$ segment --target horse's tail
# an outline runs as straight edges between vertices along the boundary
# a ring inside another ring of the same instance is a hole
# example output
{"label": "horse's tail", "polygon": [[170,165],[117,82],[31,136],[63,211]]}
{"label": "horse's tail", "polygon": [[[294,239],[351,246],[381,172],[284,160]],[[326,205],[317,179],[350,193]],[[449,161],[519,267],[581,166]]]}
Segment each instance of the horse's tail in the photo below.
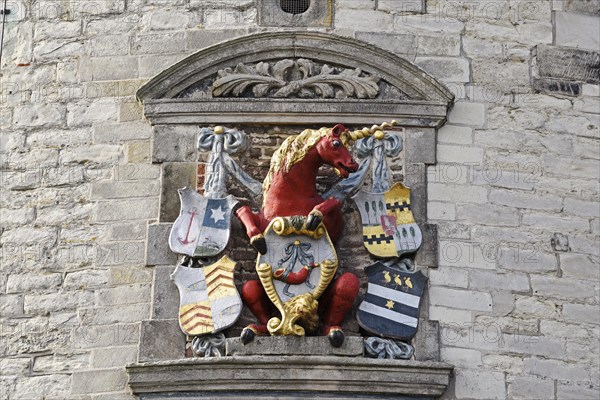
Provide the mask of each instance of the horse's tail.
{"label": "horse's tail", "polygon": [[374,134],[379,131],[383,131],[383,129],[393,127],[391,126],[399,125],[395,119],[390,122],[384,122],[380,125],[374,125],[370,128],[366,127],[360,130],[354,131],[349,133],[350,140],[356,141],[363,138],[368,137]]}

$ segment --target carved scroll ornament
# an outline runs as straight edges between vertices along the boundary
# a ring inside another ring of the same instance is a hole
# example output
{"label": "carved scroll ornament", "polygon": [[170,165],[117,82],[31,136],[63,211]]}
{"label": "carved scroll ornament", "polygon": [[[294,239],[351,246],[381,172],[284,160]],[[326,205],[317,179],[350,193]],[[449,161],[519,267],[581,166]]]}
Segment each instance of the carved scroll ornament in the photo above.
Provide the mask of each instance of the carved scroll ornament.
{"label": "carved scroll ornament", "polygon": [[215,97],[240,97],[248,95],[247,90],[251,88],[252,97],[274,97],[284,98],[288,97],[311,98],[375,98],[379,92],[378,77],[366,74],[360,69],[349,69],[334,67],[325,64],[320,66],[307,59],[301,59],[295,60],[285,59],[277,62],[273,65],[267,62],[260,62],[255,65],[238,64],[234,69],[230,68],[219,70],[217,78],[213,84],[212,90]]}

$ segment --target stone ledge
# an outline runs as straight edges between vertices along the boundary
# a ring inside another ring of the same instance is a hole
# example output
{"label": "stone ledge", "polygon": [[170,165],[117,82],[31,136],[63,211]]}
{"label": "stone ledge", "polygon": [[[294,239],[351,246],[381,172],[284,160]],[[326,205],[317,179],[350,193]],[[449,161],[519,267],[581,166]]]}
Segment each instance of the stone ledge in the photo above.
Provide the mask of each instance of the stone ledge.
{"label": "stone ledge", "polygon": [[430,101],[407,101],[403,102],[363,100],[337,100],[269,99],[219,99],[201,100],[179,99],[164,99],[162,100],[145,100],[144,105],[145,115],[153,125],[162,124],[282,124],[290,125],[297,124],[334,124],[343,121],[347,124],[370,124],[374,121],[396,119],[401,126],[440,127],[445,123],[448,107],[446,103]]}
{"label": "stone ledge", "polygon": [[355,398],[399,398],[403,395],[435,397],[442,395],[448,386],[453,367],[445,363],[324,356],[254,356],[234,357],[229,356],[218,358],[197,358],[131,365],[127,367],[129,385],[134,393],[144,399],[150,393],[153,399],[168,398],[186,392],[204,398],[220,398],[231,397],[233,393],[239,398],[250,396],[257,398],[266,398],[269,393],[281,393],[276,398],[298,398],[299,392],[313,398],[324,396],[328,397],[345,396]]}

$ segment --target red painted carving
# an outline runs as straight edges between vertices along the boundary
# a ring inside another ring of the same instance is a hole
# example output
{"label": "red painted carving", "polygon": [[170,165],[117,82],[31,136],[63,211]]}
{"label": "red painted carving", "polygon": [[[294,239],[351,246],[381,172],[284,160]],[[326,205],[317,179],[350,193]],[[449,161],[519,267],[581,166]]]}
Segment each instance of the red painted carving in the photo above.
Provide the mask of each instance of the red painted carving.
{"label": "red painted carving", "polygon": [[[339,240],[343,227],[342,202],[334,197],[323,199],[316,190],[316,179],[319,167],[325,164],[332,166],[342,178],[347,178],[351,172],[356,172],[358,166],[347,147],[348,139],[348,131],[343,125],[339,124],[329,130],[306,153],[301,159],[297,158],[291,167],[285,164],[290,158],[276,158],[282,154],[275,153],[271,162],[272,168],[275,162],[282,164],[278,170],[271,171],[270,184],[264,186],[263,207],[259,213],[253,213],[248,206],[240,207],[235,213],[243,224],[253,246],[264,255],[266,247],[262,234],[274,217],[296,216],[307,216],[306,228],[314,230],[323,222],[333,243]],[[340,346],[345,338],[340,326],[346,315],[351,308],[358,293],[360,283],[358,278],[350,273],[345,273],[332,282],[329,287],[319,300],[319,312],[321,323],[321,334],[328,335],[334,346]],[[276,311],[259,281],[247,281],[242,288],[242,297],[245,303],[257,318],[257,323],[247,327],[242,335],[242,341],[250,341],[257,334],[261,335],[268,334],[266,324]],[[288,278],[290,284],[305,281],[308,269]],[[291,151],[301,151],[292,145]],[[281,279],[275,272],[275,279]]]}

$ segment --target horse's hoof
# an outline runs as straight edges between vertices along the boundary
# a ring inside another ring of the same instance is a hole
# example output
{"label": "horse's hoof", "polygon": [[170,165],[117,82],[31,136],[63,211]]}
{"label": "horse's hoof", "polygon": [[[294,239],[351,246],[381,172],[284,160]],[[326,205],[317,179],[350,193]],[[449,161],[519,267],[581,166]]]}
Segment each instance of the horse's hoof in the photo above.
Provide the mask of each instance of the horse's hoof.
{"label": "horse's hoof", "polygon": [[250,244],[262,255],[266,254],[267,252],[267,248],[266,241],[263,235],[264,234],[260,234],[253,236],[250,240]]}
{"label": "horse's hoof", "polygon": [[320,211],[316,210],[314,210],[309,213],[305,225],[307,230],[312,231],[316,230],[317,228],[320,224],[323,219],[323,215]]}
{"label": "horse's hoof", "polygon": [[241,341],[243,345],[245,345],[253,341],[257,334],[257,333],[252,327],[248,326],[243,329],[240,336]]}
{"label": "horse's hoof", "polygon": [[345,335],[341,328],[334,328],[329,331],[328,336],[329,341],[332,346],[338,348],[342,346],[344,342],[345,338]]}

